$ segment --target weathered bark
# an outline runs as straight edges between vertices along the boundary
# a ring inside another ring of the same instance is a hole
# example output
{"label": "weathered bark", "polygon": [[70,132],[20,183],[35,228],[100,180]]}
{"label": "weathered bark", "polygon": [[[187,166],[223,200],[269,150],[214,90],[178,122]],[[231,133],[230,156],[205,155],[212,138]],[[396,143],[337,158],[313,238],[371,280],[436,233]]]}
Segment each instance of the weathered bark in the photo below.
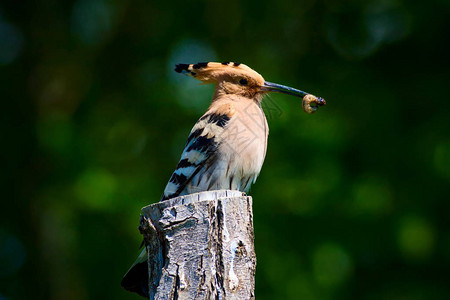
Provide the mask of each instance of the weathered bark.
{"label": "weathered bark", "polygon": [[147,206],[142,209],[141,232],[144,236],[148,253],[150,299],[254,299],[254,279],[256,263],[256,258],[254,250],[254,240],[252,206],[252,198],[238,191],[221,190],[205,192],[179,197]]}

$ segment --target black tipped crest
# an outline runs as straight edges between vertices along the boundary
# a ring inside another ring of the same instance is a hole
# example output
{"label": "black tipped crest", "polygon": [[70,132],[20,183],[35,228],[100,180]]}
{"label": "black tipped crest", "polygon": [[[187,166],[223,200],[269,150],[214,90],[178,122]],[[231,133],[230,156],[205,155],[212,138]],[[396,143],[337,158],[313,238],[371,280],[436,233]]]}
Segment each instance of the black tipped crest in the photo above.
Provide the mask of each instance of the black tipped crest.
{"label": "black tipped crest", "polygon": [[[261,85],[263,84],[264,80],[261,75],[256,72],[244,64],[237,62],[198,62],[194,64],[185,64],[181,63],[175,65],[175,72],[183,74],[192,77],[204,83],[216,83],[222,80],[228,80],[230,76],[239,79],[243,77],[253,78],[255,82]],[[241,93],[246,93],[247,89],[241,89]],[[241,83],[241,87],[247,85],[247,83]],[[251,79],[247,79],[249,83]],[[249,94],[251,89],[248,90]]]}
{"label": "black tipped crest", "polygon": [[[207,68],[210,62],[199,62],[195,64],[176,64],[175,68],[174,70],[178,73],[182,73],[190,75],[195,76],[198,74],[192,70],[198,70],[203,68]],[[241,65],[241,63],[237,62],[222,62],[221,64],[226,66],[237,67]]]}
{"label": "black tipped crest", "polygon": [[228,65],[236,67],[237,67],[242,63],[236,62],[223,62],[220,64],[224,65]]}
{"label": "black tipped crest", "polygon": [[189,64],[177,64],[174,70],[179,73],[182,73],[184,71],[188,72]]}
{"label": "black tipped crest", "polygon": [[198,63],[193,65],[194,70],[195,69],[199,69],[202,68],[207,67],[208,63],[209,62],[200,62]]}

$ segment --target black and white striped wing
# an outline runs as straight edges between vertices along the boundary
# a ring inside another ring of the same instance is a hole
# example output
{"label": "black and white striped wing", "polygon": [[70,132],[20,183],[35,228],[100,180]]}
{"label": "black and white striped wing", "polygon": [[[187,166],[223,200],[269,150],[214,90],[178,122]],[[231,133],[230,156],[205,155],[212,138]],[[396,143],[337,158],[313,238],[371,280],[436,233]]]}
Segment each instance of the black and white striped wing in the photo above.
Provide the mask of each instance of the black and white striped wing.
{"label": "black and white striped wing", "polygon": [[214,163],[218,158],[218,149],[221,139],[221,134],[230,119],[229,116],[222,114],[207,113],[195,124],[189,136],[180,160],[165,189],[161,200],[165,200],[189,193],[193,191],[198,192],[205,190],[203,188],[192,186],[199,180],[192,180],[197,176],[204,174]]}

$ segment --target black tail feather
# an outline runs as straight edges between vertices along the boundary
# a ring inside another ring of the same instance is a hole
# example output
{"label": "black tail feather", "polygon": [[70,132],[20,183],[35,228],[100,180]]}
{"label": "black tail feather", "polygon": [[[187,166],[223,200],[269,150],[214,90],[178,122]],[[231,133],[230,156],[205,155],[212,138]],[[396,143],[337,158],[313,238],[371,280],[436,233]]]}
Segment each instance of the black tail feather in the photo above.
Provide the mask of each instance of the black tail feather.
{"label": "black tail feather", "polygon": [[149,293],[148,270],[148,265],[146,261],[145,262],[139,263],[135,265],[126,273],[121,282],[121,286],[127,290],[127,291],[134,292],[144,297],[149,298]]}

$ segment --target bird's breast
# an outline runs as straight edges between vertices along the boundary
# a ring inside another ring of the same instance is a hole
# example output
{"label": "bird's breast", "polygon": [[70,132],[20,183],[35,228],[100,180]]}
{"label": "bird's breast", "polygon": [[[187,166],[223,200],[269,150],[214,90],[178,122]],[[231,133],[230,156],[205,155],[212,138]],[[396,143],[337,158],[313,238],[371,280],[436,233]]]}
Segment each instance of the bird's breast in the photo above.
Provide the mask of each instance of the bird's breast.
{"label": "bird's breast", "polygon": [[266,154],[268,133],[268,125],[263,111],[259,103],[247,100],[233,103],[234,113],[222,134],[221,139],[221,149],[223,155],[226,156],[238,175],[245,177],[252,177],[256,178],[260,171]]}

